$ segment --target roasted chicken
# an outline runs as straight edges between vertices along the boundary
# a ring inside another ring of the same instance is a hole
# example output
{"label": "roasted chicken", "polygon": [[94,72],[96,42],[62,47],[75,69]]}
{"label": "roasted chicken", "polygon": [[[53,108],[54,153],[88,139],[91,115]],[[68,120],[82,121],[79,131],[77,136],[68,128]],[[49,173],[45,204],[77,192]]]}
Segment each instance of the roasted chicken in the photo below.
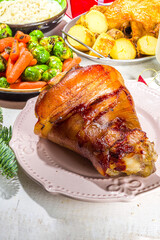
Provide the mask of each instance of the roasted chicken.
{"label": "roasted chicken", "polygon": [[150,34],[156,37],[158,36],[158,32],[160,27],[160,1],[158,0],[115,0],[111,5],[107,6],[95,6],[91,9],[95,9],[104,13],[107,19],[109,25],[109,29],[114,29],[112,28],[120,29],[124,31],[124,28],[128,29],[131,28],[131,32],[132,38],[135,41],[139,38],[147,34]]}
{"label": "roasted chicken", "polygon": [[150,142],[147,137],[145,132],[141,128],[139,121],[136,114],[133,100],[131,95],[125,86],[121,74],[114,68],[110,66],[98,65],[92,65],[94,66],[80,67],[65,74],[59,82],[49,89],[42,91],[37,100],[35,108],[35,113],[38,119],[33,132],[41,137],[46,138],[56,143],[80,154],[91,161],[100,174],[104,176],[110,176],[131,175],[129,174],[139,175],[144,177],[148,176],[155,171],[155,163],[157,155],[154,149],[154,143]]}

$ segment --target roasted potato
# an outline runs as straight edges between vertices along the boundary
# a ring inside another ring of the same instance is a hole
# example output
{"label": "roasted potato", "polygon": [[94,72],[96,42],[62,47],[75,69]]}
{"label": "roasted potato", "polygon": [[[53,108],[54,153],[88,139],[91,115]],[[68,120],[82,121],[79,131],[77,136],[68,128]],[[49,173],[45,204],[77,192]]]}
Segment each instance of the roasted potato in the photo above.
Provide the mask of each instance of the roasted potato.
{"label": "roasted potato", "polygon": [[[101,33],[96,40],[92,48],[104,56],[107,57],[115,43],[115,41],[111,36],[106,33]],[[90,50],[89,55],[98,57],[99,56],[95,54],[95,53],[91,51]]]}
{"label": "roasted potato", "polygon": [[[95,41],[95,37],[93,33],[89,30],[83,26],[79,25],[74,25],[73,28],[72,26],[68,32],[70,35],[76,38],[90,47],[92,47]],[[88,49],[81,44],[69,37],[67,37],[68,42],[74,47],[78,50],[83,51],[88,51]]]}
{"label": "roasted potato", "polygon": [[155,55],[157,42],[157,38],[156,38],[152,36],[147,35],[142,37],[138,40],[137,44],[137,48],[138,54],[151,55]]}
{"label": "roasted potato", "polygon": [[120,60],[124,60],[135,59],[136,55],[136,49],[132,42],[128,39],[124,38],[120,38],[116,40],[115,39],[115,43],[112,49],[111,48],[110,56],[111,58]]}
{"label": "roasted potato", "polygon": [[120,38],[124,38],[124,33],[121,31],[117,29],[114,28],[109,30],[108,29],[107,34],[108,34],[114,39],[116,40]]}
{"label": "roasted potato", "polygon": [[81,15],[81,16],[76,23],[78,25],[86,26],[85,25],[85,15]]}
{"label": "roasted potato", "polygon": [[106,32],[108,29],[108,25],[107,20],[104,14],[96,10],[92,10],[88,12],[85,16],[85,24],[88,29],[94,33],[98,33],[99,34],[103,32]]}

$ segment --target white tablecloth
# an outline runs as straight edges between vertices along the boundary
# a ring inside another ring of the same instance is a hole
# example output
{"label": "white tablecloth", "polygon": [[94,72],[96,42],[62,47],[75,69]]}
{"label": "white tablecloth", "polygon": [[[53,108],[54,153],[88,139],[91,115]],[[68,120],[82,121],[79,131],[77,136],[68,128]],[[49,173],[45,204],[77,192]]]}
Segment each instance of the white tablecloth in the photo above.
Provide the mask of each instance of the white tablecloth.
{"label": "white tablecloth", "polygon": [[[98,203],[93,203],[80,201],[68,198],[61,195],[55,196],[47,192],[40,186],[27,176],[19,165],[18,180],[14,183],[9,183],[0,175],[0,240],[103,240],[137,240],[160,239],[160,188],[137,197],[131,202],[120,202]],[[121,73],[125,79],[130,79],[135,80],[142,71],[147,68],[153,68],[158,70],[159,66],[155,59],[150,62],[147,62],[136,65],[122,66],[115,66]],[[6,126],[13,125],[16,118],[25,104],[25,102],[12,102],[0,100],[0,104],[3,108],[4,122]],[[94,64],[93,62],[83,59],[81,65]],[[62,22],[59,27],[55,30],[58,34],[59,29],[64,26],[65,22]],[[154,88],[158,86],[153,84]]]}

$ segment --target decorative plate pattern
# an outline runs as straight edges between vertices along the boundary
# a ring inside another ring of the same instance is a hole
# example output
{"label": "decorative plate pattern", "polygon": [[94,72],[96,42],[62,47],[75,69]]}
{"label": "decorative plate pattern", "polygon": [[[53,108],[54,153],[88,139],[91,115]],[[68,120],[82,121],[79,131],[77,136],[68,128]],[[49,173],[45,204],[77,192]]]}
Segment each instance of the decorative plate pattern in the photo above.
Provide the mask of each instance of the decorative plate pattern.
{"label": "decorative plate pattern", "polygon": [[[140,194],[156,188],[160,186],[160,159],[159,156],[156,165],[156,172],[147,178],[142,178],[137,176],[133,176],[113,178],[104,178],[95,170],[90,162],[77,154],[55,144],[45,139],[41,139],[36,135],[34,133],[34,126],[37,120],[34,113],[34,109],[36,98],[32,98],[27,102],[26,106],[22,111],[16,120],[13,129],[13,134],[10,145],[15,152],[18,162],[27,174],[40,184],[48,191],[54,194],[62,194],[80,200],[100,202],[113,201],[128,201]],[[126,85],[130,91],[134,99],[137,113],[143,130],[146,131],[150,140],[155,142],[155,147],[158,154],[160,154],[160,115],[159,111],[160,101],[160,93],[157,91],[149,88],[142,83],[127,81]]]}

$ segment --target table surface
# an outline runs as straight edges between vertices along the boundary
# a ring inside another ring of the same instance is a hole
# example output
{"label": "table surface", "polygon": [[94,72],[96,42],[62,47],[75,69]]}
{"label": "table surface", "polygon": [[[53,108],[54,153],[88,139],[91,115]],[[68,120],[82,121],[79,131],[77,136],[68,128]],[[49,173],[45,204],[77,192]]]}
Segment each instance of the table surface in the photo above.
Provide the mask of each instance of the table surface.
{"label": "table surface", "polygon": [[[0,239],[5,240],[59,240],[119,240],[137,240],[160,239],[160,188],[137,197],[132,202],[118,202],[96,203],[86,202],[72,199],[61,195],[55,196],[49,193],[27,176],[19,165],[19,170],[17,179],[13,182],[8,181],[0,175]],[[145,62],[137,65],[119,66],[115,66],[121,73],[124,79],[136,80],[139,74],[145,69],[152,69],[159,70],[159,65],[156,60]],[[0,105],[3,109],[4,123],[7,126],[13,126],[15,119],[22,110],[26,103],[24,102],[13,102],[0,100]],[[66,24],[66,18],[52,33],[60,34],[60,29]],[[90,60],[82,59],[81,65],[92,64],[96,64]],[[156,84],[152,83],[149,87],[158,88]]]}

